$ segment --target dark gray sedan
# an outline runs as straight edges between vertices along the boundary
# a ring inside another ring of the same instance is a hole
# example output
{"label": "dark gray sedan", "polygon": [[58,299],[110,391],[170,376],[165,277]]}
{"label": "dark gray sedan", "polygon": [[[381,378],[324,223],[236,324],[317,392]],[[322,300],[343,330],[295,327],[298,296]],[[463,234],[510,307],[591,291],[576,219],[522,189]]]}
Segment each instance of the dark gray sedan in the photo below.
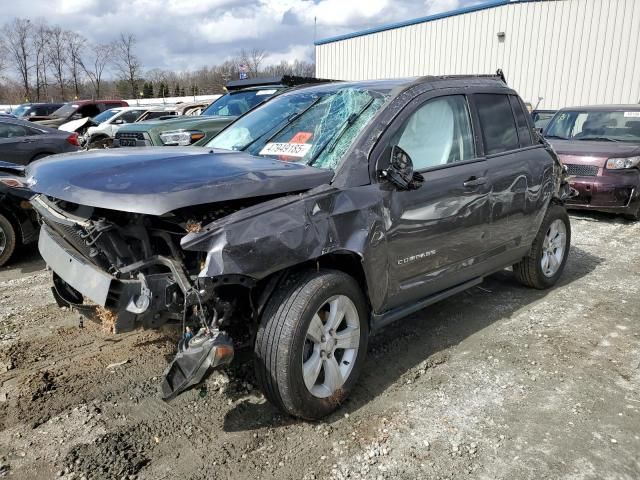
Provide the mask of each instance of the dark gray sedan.
{"label": "dark gray sedan", "polygon": [[77,133],[70,133],[38,125],[31,122],[12,118],[0,117],[0,160],[17,164],[26,165],[33,161],[46,156],[58,153],[72,152],[79,149],[78,137]]}

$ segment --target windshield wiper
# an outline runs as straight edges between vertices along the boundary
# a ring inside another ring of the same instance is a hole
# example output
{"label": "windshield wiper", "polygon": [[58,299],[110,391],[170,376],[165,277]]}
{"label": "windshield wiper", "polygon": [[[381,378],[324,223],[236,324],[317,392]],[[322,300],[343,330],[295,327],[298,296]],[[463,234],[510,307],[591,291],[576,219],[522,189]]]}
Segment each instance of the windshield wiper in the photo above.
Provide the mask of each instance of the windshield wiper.
{"label": "windshield wiper", "polygon": [[[319,96],[306,107],[299,111],[291,115],[285,120],[273,128],[278,129],[271,135],[267,139],[264,143],[267,144],[274,138],[282,132],[288,126],[308,111],[324,97]],[[274,129],[270,129],[238,150],[244,151],[270,133]]]}
{"label": "windshield wiper", "polygon": [[366,104],[357,112],[352,113],[340,127],[336,135],[334,135],[333,139],[328,139],[316,152],[308,162],[307,165],[311,166],[323,152],[327,147],[330,154],[333,151],[339,140],[346,131],[368,108],[373,102],[375,98],[372,96]]}
{"label": "windshield wiper", "polygon": [[602,141],[619,142],[619,140],[608,137],[583,137],[579,138],[574,138],[575,140],[586,141]]}
{"label": "windshield wiper", "polygon": [[556,135],[542,135],[546,138],[553,138],[565,140],[569,140],[567,139],[569,138]]}

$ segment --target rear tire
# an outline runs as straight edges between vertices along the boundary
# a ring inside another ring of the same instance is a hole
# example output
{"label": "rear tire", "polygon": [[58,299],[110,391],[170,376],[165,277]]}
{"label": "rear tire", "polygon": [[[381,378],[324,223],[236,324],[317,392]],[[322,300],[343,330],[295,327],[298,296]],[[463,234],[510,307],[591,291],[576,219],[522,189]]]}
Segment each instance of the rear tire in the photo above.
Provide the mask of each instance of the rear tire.
{"label": "rear tire", "polygon": [[550,204],[545,216],[528,255],[512,267],[516,278],[519,282],[527,286],[538,289],[547,289],[554,285],[562,274],[566,263],[570,247],[571,233],[570,222],[565,207],[557,204]]}
{"label": "rear tire", "polygon": [[330,270],[300,272],[289,276],[267,304],[258,331],[255,346],[255,366],[258,383],[269,401],[288,414],[308,420],[315,420],[323,417],[335,410],[347,397],[356,383],[366,354],[368,335],[368,308],[363,294],[355,280],[343,272]]}
{"label": "rear tire", "polygon": [[15,251],[17,243],[17,238],[15,228],[8,218],[1,214],[0,215],[0,267],[6,264],[11,258]]}

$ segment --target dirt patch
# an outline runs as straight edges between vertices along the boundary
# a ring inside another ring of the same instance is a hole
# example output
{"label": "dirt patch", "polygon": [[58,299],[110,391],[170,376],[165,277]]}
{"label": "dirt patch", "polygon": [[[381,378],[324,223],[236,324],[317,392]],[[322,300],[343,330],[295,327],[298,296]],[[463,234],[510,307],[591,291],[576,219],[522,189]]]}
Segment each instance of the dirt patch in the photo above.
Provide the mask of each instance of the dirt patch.
{"label": "dirt patch", "polygon": [[37,374],[27,381],[27,388],[31,393],[31,401],[33,402],[44,397],[44,396],[53,392],[56,388],[56,384],[54,380],[54,375],[49,371],[42,371]]}
{"label": "dirt patch", "polygon": [[78,474],[87,479],[122,478],[130,478],[138,473],[149,461],[142,446],[136,443],[134,434],[130,430],[126,430],[103,435],[90,444],[80,444],[73,448],[66,456],[63,461],[65,474]]}

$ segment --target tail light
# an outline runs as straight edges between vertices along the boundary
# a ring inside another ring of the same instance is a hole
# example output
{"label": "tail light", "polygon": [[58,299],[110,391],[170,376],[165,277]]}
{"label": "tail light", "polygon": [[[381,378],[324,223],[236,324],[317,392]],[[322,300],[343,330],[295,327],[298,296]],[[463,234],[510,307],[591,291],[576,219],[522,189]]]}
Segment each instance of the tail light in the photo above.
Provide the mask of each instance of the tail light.
{"label": "tail light", "polygon": [[73,132],[66,139],[69,144],[76,146],[80,146],[80,144],[78,138],[78,133],[74,132]]}

